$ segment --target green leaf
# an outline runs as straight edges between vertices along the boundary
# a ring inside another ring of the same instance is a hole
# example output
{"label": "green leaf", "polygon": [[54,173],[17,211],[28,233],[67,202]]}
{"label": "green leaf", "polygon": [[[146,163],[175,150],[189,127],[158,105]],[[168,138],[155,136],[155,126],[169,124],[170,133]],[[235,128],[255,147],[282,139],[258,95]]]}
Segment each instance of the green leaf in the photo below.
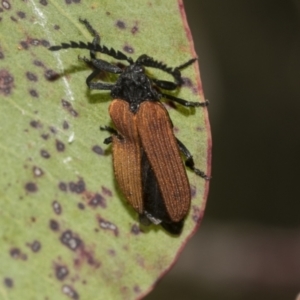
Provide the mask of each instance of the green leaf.
{"label": "green leaf", "polygon": [[[148,293],[156,282],[172,265],[185,244],[197,228],[203,215],[209,184],[189,170],[188,174],[193,192],[192,205],[182,234],[178,237],[171,236],[159,227],[139,227],[137,215],[125,201],[114,180],[110,147],[102,144],[108,133],[99,131],[99,125],[110,125],[108,109],[111,98],[105,91],[89,91],[84,81],[91,71],[77,56],[88,56],[88,50],[72,49],[55,52],[48,51],[47,47],[71,40],[89,42],[93,39],[84,26],[78,21],[79,17],[88,19],[101,36],[101,43],[122,51],[135,59],[143,52],[173,67],[196,56],[185,16],[182,1],[169,0],[137,1],[77,1],[37,0],[19,1],[3,0],[0,15],[0,171],[0,245],[0,298],[5,300],[40,299],[137,299]],[[176,135],[194,155],[196,166],[208,174],[210,173],[210,132],[206,108],[186,109],[177,104],[177,110],[168,107],[175,129]],[[204,101],[197,64],[182,71],[188,83],[175,95],[191,101]],[[162,79],[169,78],[162,72],[150,70]],[[104,81],[114,81],[117,77],[105,75]],[[116,61],[100,53],[99,57],[111,62]]]}

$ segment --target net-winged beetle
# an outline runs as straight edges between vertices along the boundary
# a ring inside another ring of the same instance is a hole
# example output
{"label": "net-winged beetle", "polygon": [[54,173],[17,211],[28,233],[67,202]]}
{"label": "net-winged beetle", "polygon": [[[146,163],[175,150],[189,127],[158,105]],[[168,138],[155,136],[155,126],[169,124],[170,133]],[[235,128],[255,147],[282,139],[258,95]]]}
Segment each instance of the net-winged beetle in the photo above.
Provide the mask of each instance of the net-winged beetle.
{"label": "net-winged beetle", "polygon": [[[72,42],[50,47],[49,50],[54,51],[70,48],[78,48],[90,50],[90,59],[81,58],[94,68],[93,72],[87,77],[86,82],[90,89],[106,90],[110,91],[113,100],[109,108],[110,115],[116,129],[109,127],[101,127],[102,130],[108,130],[112,135],[104,140],[106,144],[112,143],[114,172],[117,181],[126,199],[138,213],[142,224],[147,225],[151,223],[159,224],[171,234],[180,234],[183,227],[184,219],[189,211],[191,199],[191,192],[185,168],[181,158],[180,151],[186,158],[185,164],[199,176],[207,180],[210,178],[203,172],[195,168],[192,156],[186,147],[174,136],[172,123],[166,109],[160,101],[162,97],[188,107],[207,106],[208,102],[190,102],[165,93],[160,90],[174,90],[180,87],[183,83],[180,71],[193,63],[197,60],[191,59],[178,67],[172,68],[144,54],[138,57],[136,61],[121,52],[100,44],[100,36],[92,27],[87,20],[80,20],[94,37],[92,43]],[[174,77],[174,82],[150,78],[145,71],[145,67],[149,67],[159,69]],[[92,81],[103,71],[120,75],[115,84]],[[97,52],[108,55],[118,60],[126,61],[130,65],[123,68],[95,57]]]}

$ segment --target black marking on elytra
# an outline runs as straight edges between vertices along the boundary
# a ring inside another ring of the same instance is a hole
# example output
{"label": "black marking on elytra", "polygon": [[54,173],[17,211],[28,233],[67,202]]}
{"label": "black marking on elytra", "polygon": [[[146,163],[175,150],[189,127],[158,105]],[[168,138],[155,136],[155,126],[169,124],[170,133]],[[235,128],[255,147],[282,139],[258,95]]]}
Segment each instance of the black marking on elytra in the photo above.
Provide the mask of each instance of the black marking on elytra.
{"label": "black marking on elytra", "polygon": [[5,69],[1,69],[0,72],[0,96],[1,94],[5,96],[6,96],[10,95],[12,90],[14,86],[14,77]]}
{"label": "black marking on elytra", "polygon": [[38,188],[36,184],[33,182],[29,182],[25,184],[25,190],[28,192],[32,193],[37,192]]}
{"label": "black marking on elytra", "polygon": [[82,240],[75,234],[70,230],[67,230],[63,232],[60,238],[60,240],[62,243],[63,244],[69,248],[70,250],[75,251],[83,244]]}
{"label": "black marking on elytra", "polygon": [[52,219],[49,221],[49,226],[51,230],[56,231],[58,231],[60,226],[59,225],[59,224],[56,220]]}
{"label": "black marking on elytra", "polygon": [[41,156],[46,159],[49,159],[51,156],[48,151],[47,151],[43,149],[40,151]]}
{"label": "black marking on elytra", "polygon": [[64,143],[58,140],[56,140],[56,148],[58,152],[63,152],[65,150],[65,146]]}
{"label": "black marking on elytra", "polygon": [[100,155],[104,155],[104,151],[99,145],[95,145],[92,147],[92,151],[97,154]]}
{"label": "black marking on elytra", "polygon": [[13,288],[14,284],[13,280],[11,278],[7,277],[5,279],[4,277],[3,283],[4,281],[4,285],[8,288]]}
{"label": "black marking on elytra", "polygon": [[79,194],[83,193],[86,189],[85,186],[85,181],[84,183],[83,179],[79,179],[77,183],[75,182],[69,182],[69,188],[71,192]]}

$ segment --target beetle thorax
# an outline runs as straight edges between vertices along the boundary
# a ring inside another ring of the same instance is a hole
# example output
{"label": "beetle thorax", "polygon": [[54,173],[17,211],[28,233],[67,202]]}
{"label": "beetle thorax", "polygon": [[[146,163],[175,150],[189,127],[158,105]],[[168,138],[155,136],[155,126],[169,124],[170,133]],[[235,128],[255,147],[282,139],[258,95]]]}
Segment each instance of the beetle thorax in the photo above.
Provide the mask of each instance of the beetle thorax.
{"label": "beetle thorax", "polygon": [[113,98],[121,99],[129,102],[131,111],[136,112],[140,104],[144,101],[154,101],[159,100],[159,95],[153,87],[151,79],[146,75],[144,67],[137,63],[135,63],[125,68],[123,72],[119,77],[116,84],[112,90],[111,94]]}

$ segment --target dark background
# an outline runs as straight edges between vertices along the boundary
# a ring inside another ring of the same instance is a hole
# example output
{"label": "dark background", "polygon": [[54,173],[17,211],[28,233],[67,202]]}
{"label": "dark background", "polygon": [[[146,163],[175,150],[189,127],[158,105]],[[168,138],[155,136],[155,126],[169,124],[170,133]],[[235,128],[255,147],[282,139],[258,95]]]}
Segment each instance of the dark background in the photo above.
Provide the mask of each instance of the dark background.
{"label": "dark background", "polygon": [[212,300],[218,299],[245,300],[256,299],[295,300],[300,290],[300,232],[299,228],[300,206],[299,188],[300,184],[300,112],[300,1],[284,0],[280,1],[256,0],[249,1],[231,0],[189,0],[184,2],[188,20],[193,34],[196,50],[198,54],[205,97],[210,100],[209,110],[213,141],[213,158],[211,187],[206,212],[201,227],[196,235],[188,244],[174,268],[160,281],[152,293],[144,299],[150,300],[154,299],[191,300],[197,299]]}

